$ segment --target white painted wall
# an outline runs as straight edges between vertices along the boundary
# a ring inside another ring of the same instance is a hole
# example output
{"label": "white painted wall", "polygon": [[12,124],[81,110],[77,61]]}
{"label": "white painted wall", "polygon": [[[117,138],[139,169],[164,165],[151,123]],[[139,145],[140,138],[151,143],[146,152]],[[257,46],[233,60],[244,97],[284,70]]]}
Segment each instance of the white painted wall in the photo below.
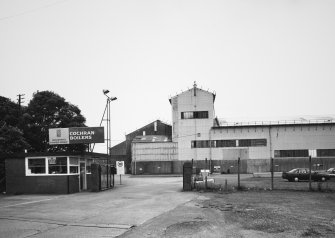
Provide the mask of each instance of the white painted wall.
{"label": "white painted wall", "polygon": [[[274,156],[274,150],[322,149],[335,149],[335,124],[331,125],[320,124],[318,125],[307,124],[301,125],[293,125],[246,127],[223,127],[219,129],[212,129],[215,116],[214,113],[214,107],[213,94],[197,88],[193,88],[171,98],[172,112],[172,123],[173,128],[172,141],[178,143],[178,160],[203,160],[207,159],[218,160],[230,160],[239,158],[244,159],[268,159]],[[191,148],[191,141],[196,140],[237,140],[240,139],[267,139],[267,146],[240,148]],[[181,112],[186,112],[189,111],[209,111],[209,119],[181,119]],[[196,89],[196,96],[193,94]]]}
{"label": "white painted wall", "polygon": [[[178,156],[179,160],[202,159],[209,158],[210,155],[208,149],[199,149],[196,151],[191,148],[191,140],[209,140],[209,135],[210,129],[213,125],[214,113],[214,100],[213,102],[214,95],[211,93],[197,88],[193,88],[178,95],[171,99],[172,109],[172,124],[173,128],[172,141],[178,143]],[[209,119],[181,119],[181,113],[189,111],[208,111]],[[194,94],[194,90],[196,90],[196,94]]]}
{"label": "white painted wall", "polygon": [[[248,151],[248,159],[268,159],[274,156],[274,150],[288,150],[311,149],[335,149],[335,126],[328,126],[320,124],[320,125],[285,126],[271,127],[267,127],[243,128],[235,129],[231,128],[213,129],[211,133],[212,140],[248,139],[267,139],[267,146],[257,147],[250,147],[246,148]],[[220,160],[225,159],[230,160],[232,156],[238,157],[238,153],[232,154],[231,149],[233,148],[212,148],[212,160]],[[271,134],[271,140],[269,139]],[[271,152],[269,151],[271,146]]]}

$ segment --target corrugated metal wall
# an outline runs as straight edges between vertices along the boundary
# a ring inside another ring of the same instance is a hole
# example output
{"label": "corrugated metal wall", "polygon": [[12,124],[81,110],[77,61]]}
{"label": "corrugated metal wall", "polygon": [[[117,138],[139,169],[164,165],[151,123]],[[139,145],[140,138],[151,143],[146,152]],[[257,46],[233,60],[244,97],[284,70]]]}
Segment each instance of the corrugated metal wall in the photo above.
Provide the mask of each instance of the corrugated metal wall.
{"label": "corrugated metal wall", "polygon": [[169,161],[176,160],[178,159],[177,155],[178,151],[177,147],[177,143],[173,142],[158,142],[156,143],[132,143],[132,161]]}

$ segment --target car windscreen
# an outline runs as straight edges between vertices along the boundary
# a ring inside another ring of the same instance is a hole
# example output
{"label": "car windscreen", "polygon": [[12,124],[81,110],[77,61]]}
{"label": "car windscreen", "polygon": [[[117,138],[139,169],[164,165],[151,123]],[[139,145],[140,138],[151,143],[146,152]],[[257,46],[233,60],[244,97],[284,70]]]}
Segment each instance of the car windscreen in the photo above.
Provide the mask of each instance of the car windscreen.
{"label": "car windscreen", "polygon": [[297,169],[293,169],[287,172],[291,173],[296,173],[297,171]]}

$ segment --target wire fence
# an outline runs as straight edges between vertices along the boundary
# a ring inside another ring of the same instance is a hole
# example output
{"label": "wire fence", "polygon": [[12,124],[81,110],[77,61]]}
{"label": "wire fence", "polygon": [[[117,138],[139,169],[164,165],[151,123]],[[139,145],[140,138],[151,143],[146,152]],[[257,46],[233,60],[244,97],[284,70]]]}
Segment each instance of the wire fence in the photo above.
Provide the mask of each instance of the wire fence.
{"label": "wire fence", "polygon": [[236,169],[233,174],[223,173],[216,169],[212,168],[206,168],[192,167],[192,188],[198,190],[213,190],[225,192],[230,192],[236,190],[286,190],[309,191],[335,192],[335,168],[327,168],[322,164],[316,163],[320,161],[311,157],[306,158],[308,162],[302,163],[303,167],[287,168],[283,171],[279,171],[280,159],[275,159],[271,158],[269,162],[270,166],[268,172],[252,173],[241,173],[241,159],[236,159]]}

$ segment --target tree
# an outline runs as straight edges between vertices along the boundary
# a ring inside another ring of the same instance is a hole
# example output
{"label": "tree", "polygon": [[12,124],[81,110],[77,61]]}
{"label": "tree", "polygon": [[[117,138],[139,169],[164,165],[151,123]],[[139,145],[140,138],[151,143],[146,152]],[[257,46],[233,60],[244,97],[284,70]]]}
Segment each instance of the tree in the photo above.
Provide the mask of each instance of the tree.
{"label": "tree", "polygon": [[48,129],[51,128],[76,127],[85,127],[86,120],[78,107],[69,103],[62,97],[51,91],[41,91],[33,94],[33,98],[29,103],[26,112],[24,116],[26,124],[25,135],[31,147],[31,151],[35,152],[60,151],[84,151],[86,147],[85,145],[48,145]]}
{"label": "tree", "polygon": [[11,101],[10,99],[0,96],[0,153],[10,153],[23,152],[31,147],[24,137],[23,132],[23,120],[21,116],[25,108],[21,109],[19,105]]}
{"label": "tree", "polygon": [[30,146],[25,139],[23,135],[23,132],[16,127],[11,126],[6,124],[1,125],[0,128],[0,151],[3,153],[10,153],[23,152],[26,150],[30,149]]}
{"label": "tree", "polygon": [[4,122],[8,125],[10,125],[16,127],[20,124],[20,115],[21,111],[19,105],[13,102],[9,99],[5,97],[0,96],[0,122],[4,123]]}

